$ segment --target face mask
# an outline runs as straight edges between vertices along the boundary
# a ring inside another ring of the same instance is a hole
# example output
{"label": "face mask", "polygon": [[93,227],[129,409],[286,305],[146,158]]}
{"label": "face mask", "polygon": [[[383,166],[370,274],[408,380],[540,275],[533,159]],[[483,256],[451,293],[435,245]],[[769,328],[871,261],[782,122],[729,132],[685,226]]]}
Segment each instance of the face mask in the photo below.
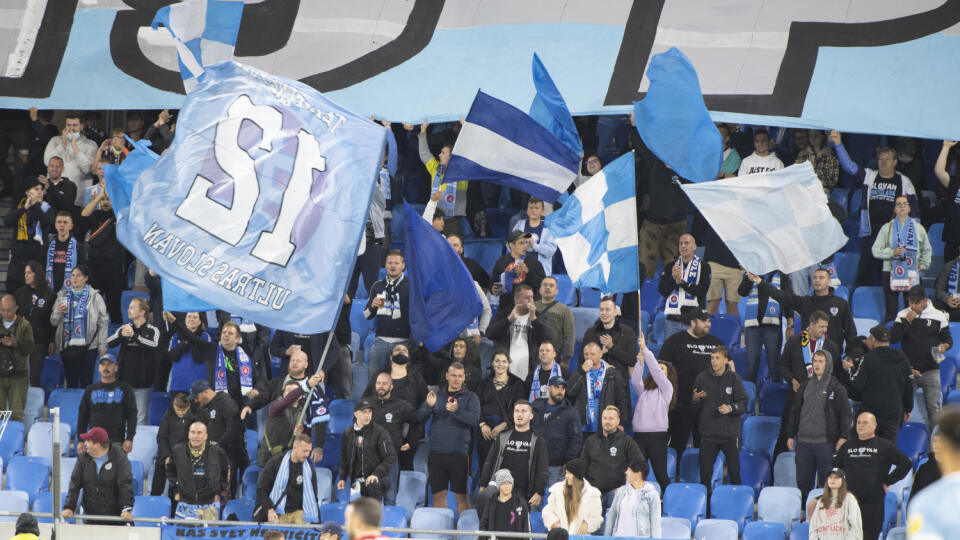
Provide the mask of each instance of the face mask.
{"label": "face mask", "polygon": [[72,140],[78,140],[80,137],[80,133],[70,133],[69,135],[69,139]]}
{"label": "face mask", "polygon": [[398,354],[391,357],[391,361],[396,364],[400,365],[404,365],[409,362],[409,358],[406,355]]}

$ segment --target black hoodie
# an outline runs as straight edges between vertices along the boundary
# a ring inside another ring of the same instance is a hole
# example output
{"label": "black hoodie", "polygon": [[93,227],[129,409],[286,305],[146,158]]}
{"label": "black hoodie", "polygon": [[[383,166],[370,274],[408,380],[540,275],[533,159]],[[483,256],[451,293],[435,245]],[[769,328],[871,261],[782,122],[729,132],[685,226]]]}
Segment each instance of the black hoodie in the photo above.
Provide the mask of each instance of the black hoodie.
{"label": "black hoodie", "polygon": [[[740,416],[747,411],[748,398],[742,380],[739,376],[727,367],[722,375],[716,375],[711,369],[700,373],[694,381],[694,387],[706,392],[706,396],[698,400],[694,399],[693,404],[700,407],[699,424],[700,435],[702,440],[721,442],[738,439],[740,432]],[[721,414],[718,409],[722,405],[728,405],[732,410],[726,414]]]}
{"label": "black hoodie", "polygon": [[903,352],[888,346],[878,346],[865,357],[856,376],[852,381],[852,386],[859,392],[863,409],[872,411],[879,420],[900,417],[913,409],[913,386],[910,379],[911,369],[909,362]]}

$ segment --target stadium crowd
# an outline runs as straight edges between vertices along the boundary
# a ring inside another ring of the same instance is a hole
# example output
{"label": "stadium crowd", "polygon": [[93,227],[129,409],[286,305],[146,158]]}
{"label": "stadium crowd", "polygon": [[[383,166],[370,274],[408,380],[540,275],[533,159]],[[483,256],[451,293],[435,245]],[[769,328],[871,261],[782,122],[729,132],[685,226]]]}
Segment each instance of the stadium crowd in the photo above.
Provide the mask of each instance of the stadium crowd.
{"label": "stadium crowd", "polygon": [[[830,209],[851,238],[847,246],[817,266],[789,274],[755,275],[744,269],[678,187],[686,182],[646,149],[627,117],[577,118],[587,155],[579,184],[625,151],[635,150],[641,292],[612,296],[573,288],[545,218],[557,206],[493,184],[443,178],[459,124],[386,125],[392,140],[367,222],[364,254],[359,255],[336,329],[315,336],[271,329],[226,312],[172,313],[163,310],[160,276],[133,259],[118,241],[102,166],[122,162],[130,147],[124,137],[149,139],[159,151],[171,144],[177,117],[162,110],[146,128],[142,112],[126,113],[126,127],[104,132],[98,115],[67,112],[62,130],[47,111],[30,110],[31,136],[6,174],[14,205],[3,220],[15,233],[0,311],[0,409],[13,410],[12,421],[25,422],[29,388],[77,389],[76,456],[63,513],[132,517],[138,483],[128,456],[141,444],[156,445],[146,493],[170,497],[170,516],[214,520],[236,498],[251,500],[250,518],[264,522],[319,523],[323,501],[363,496],[402,506],[412,472],[422,475],[432,498],[416,502],[463,513],[476,507],[479,530],[523,532],[561,528],[572,534],[662,537],[669,521],[694,504],[688,527],[709,516],[739,521],[740,532],[753,517],[753,501],[794,485],[797,499],[787,497],[786,533],[806,515],[811,538],[876,538],[892,525],[883,512],[892,486],[913,481],[911,497],[939,477],[936,452],[960,449],[957,415],[940,410],[957,385],[950,321],[960,321],[960,181],[954,144],[805,130],[721,125],[725,150],[719,178],[766,172],[809,160],[829,197]],[[484,313],[445,348],[433,352],[411,339],[400,213],[391,212],[400,201],[422,205],[422,213],[458,252],[484,299]],[[742,497],[748,485],[749,515],[740,520],[729,502]],[[137,436],[141,427],[157,425],[155,442]],[[940,421],[943,426],[925,456],[927,434]],[[151,411],[159,393],[169,397],[156,416]]]}

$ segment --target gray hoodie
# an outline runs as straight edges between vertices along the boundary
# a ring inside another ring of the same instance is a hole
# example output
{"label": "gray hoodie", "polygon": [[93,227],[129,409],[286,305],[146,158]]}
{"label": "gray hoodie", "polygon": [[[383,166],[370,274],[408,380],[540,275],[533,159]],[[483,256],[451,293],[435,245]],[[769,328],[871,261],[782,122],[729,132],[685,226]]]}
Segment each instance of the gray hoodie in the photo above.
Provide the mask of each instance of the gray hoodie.
{"label": "gray hoodie", "polygon": [[828,443],[826,420],[823,412],[824,410],[833,367],[833,361],[831,353],[826,350],[820,350],[826,356],[826,366],[823,374],[819,379],[815,376],[811,377],[806,383],[803,396],[803,405],[800,411],[800,418],[797,439],[805,443]]}

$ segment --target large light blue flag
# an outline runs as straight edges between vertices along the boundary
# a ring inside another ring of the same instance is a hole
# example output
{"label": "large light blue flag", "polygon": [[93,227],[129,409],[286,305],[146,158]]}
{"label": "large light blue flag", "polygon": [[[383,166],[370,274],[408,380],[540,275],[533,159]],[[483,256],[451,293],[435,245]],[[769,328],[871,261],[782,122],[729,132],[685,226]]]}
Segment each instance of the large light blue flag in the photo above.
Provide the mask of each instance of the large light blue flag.
{"label": "large light blue flag", "polygon": [[[308,86],[229,61],[208,67],[196,90],[190,94],[180,114],[174,144],[160,157],[139,145],[120,167],[106,166],[107,188],[117,215],[117,237],[136,257],[163,277],[164,287],[173,286],[200,301],[273,328],[305,333],[323,332],[333,328],[356,257],[385,143],[385,129],[335,104]],[[197,310],[187,296],[187,305],[164,305],[168,310]]]}
{"label": "large light blue flag", "polygon": [[545,201],[554,202],[578,176],[580,157],[553,134],[524,112],[479,90],[454,146],[445,177],[462,181],[483,180],[518,189]]}
{"label": "large light blue flag", "polygon": [[184,0],[183,2],[163,7],[157,10],[151,25],[154,30],[163,24],[173,36],[177,46],[179,66],[185,90],[188,94],[195,89],[199,78],[203,73],[206,66],[232,59],[242,15],[244,0]]}
{"label": "large light blue flag", "polygon": [[571,114],[562,96],[538,55],[534,52],[532,64],[532,73],[536,94],[530,107],[529,115],[556,136],[569,148],[579,155],[583,155],[583,150],[580,138]]}
{"label": "large light blue flag", "polygon": [[723,159],[722,137],[710,117],[703,99],[696,71],[685,55],[675,47],[656,55],[650,60],[647,74],[650,84],[646,97],[642,100],[634,103],[634,115],[637,129],[647,147],[661,160],[684,178],[694,182],[713,180],[717,178]]}
{"label": "large light blue flag", "polygon": [[409,205],[403,204],[403,211],[407,222],[404,237],[406,274],[410,282],[409,309],[411,332],[414,342],[423,342],[429,351],[438,351],[456,337],[482,313],[482,303],[476,291],[472,277],[461,259],[442,235],[438,232]]}
{"label": "large light blue flag", "polygon": [[847,240],[842,228],[829,210],[827,197],[809,161],[774,172],[761,173],[697,184],[686,184],[681,186],[689,198],[713,228],[745,270],[761,276],[777,269],[787,274],[819,263],[844,246]]}
{"label": "large light blue flag", "polygon": [[562,253],[567,272],[577,288],[592,287],[606,293],[622,293],[640,290],[638,251],[638,236],[635,191],[635,167],[633,151],[613,161],[578,187],[561,208],[546,218],[546,225],[553,234]]}

